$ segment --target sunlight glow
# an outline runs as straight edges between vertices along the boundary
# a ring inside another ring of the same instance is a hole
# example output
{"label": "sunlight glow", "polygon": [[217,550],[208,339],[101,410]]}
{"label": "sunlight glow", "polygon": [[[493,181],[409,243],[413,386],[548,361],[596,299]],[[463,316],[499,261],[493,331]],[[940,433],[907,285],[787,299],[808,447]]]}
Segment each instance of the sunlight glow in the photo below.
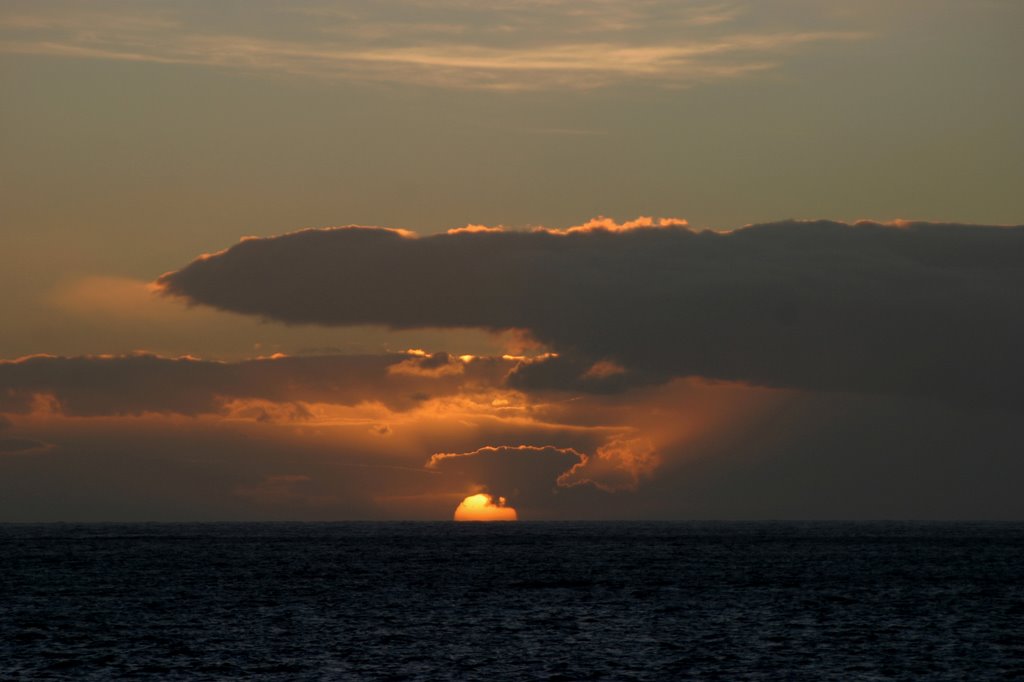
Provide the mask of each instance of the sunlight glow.
{"label": "sunlight glow", "polygon": [[481,493],[466,497],[455,510],[454,521],[517,521],[517,513],[514,508],[506,506],[506,501],[505,497],[499,497],[496,504],[491,495]]}

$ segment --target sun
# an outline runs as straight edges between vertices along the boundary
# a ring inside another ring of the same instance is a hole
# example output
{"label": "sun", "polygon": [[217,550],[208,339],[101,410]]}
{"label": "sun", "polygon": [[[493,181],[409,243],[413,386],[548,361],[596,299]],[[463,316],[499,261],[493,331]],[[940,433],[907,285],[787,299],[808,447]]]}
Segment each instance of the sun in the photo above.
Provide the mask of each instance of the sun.
{"label": "sun", "polygon": [[491,495],[481,493],[466,497],[454,511],[454,521],[517,521],[517,511],[512,507],[506,506],[506,499],[499,496],[496,503]]}

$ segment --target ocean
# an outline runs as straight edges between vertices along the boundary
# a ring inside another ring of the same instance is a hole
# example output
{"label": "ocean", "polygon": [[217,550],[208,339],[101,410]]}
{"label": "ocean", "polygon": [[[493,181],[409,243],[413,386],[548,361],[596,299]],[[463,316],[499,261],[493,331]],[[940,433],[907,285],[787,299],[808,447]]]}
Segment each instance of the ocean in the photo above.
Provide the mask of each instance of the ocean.
{"label": "ocean", "polygon": [[7,680],[88,679],[445,680],[1024,680],[1024,523],[633,523],[364,523],[326,524],[0,524],[0,678]]}

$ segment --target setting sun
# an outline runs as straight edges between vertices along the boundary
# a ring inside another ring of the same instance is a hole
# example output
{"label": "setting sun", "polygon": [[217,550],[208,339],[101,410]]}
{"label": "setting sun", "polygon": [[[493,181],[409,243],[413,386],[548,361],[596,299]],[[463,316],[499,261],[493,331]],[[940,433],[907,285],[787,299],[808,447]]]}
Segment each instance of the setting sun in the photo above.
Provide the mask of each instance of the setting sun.
{"label": "setting sun", "polygon": [[514,508],[506,506],[506,501],[505,497],[499,497],[496,504],[491,495],[481,493],[469,496],[463,500],[455,511],[454,516],[454,521],[517,521],[517,513]]}

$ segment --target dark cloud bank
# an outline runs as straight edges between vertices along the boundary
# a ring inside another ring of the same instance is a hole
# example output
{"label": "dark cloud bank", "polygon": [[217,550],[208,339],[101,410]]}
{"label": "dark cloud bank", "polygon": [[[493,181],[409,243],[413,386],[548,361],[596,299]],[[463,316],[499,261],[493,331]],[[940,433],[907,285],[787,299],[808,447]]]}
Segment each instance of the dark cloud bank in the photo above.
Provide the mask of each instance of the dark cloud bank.
{"label": "dark cloud bank", "polygon": [[286,322],[331,325],[382,324],[397,328],[432,327],[522,328],[559,353],[559,358],[523,366],[512,379],[518,386],[587,388],[586,370],[596,361],[615,362],[627,371],[603,373],[591,386],[603,391],[678,376],[695,376],[798,389],[932,397],[967,405],[1023,408],[1024,399],[1024,228],[912,223],[895,225],[792,221],[752,226],[729,233],[696,232],[678,226],[625,231],[589,230],[566,234],[550,232],[465,232],[413,238],[379,227],[308,230],[267,239],[248,239],[220,253],[204,257],[159,279],[166,293],[216,307]]}

